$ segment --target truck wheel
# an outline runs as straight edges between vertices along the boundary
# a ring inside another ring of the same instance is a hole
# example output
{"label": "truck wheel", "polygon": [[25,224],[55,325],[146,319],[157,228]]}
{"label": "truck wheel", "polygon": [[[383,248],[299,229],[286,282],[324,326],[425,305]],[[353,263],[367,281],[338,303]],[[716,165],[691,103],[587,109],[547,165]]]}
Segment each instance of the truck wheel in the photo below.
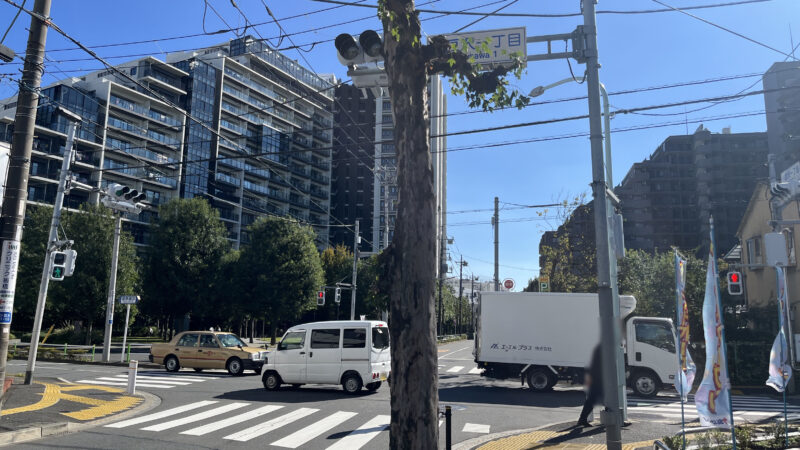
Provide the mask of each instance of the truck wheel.
{"label": "truck wheel", "polygon": [[634,373],[631,379],[631,387],[636,395],[642,397],[653,397],[657,395],[660,383],[656,375],[652,372],[648,370],[641,370]]}
{"label": "truck wheel", "polygon": [[178,360],[177,357],[171,355],[166,358],[164,362],[165,368],[168,372],[176,372],[180,370],[180,365]]}
{"label": "truck wheel", "polygon": [[244,367],[242,362],[238,357],[234,357],[229,359],[226,365],[226,368],[231,375],[236,376],[242,375],[244,372]]}
{"label": "truck wheel", "polygon": [[542,392],[551,390],[557,381],[554,375],[546,368],[532,368],[527,373],[527,379],[529,388],[535,392]]}
{"label": "truck wheel", "polygon": [[262,378],[262,382],[266,390],[270,391],[274,391],[280,388],[281,382],[280,376],[276,372],[272,371],[273,372],[266,372]]}

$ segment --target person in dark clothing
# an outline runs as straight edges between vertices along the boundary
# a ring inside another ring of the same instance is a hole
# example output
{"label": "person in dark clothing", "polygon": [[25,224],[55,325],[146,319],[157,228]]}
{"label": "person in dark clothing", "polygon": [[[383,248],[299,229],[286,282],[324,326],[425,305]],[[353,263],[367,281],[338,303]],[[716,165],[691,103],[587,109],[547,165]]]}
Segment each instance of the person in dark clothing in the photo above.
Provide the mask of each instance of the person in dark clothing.
{"label": "person in dark clothing", "polygon": [[579,426],[588,427],[592,425],[588,421],[589,416],[593,410],[594,406],[600,401],[602,401],[602,386],[603,384],[602,377],[601,347],[599,343],[593,351],[591,361],[586,376],[585,384],[588,388],[587,396],[577,424]]}

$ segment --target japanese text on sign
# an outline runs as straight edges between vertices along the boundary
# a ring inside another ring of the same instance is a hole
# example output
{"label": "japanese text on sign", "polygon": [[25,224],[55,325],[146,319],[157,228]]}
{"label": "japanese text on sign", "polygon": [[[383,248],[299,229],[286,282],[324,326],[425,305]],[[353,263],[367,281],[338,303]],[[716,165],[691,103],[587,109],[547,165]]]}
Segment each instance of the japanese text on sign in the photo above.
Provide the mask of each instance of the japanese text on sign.
{"label": "japanese text on sign", "polygon": [[486,69],[504,65],[512,62],[514,56],[521,58],[524,64],[527,55],[526,44],[526,27],[520,27],[443,35],[456,49],[464,52],[476,62]]}
{"label": "japanese text on sign", "polygon": [[552,352],[552,347],[548,346],[534,346],[523,344],[509,344],[493,343],[490,348],[494,350],[499,350],[507,352],[512,351],[539,351]]}
{"label": "japanese text on sign", "polygon": [[20,243],[15,241],[8,240],[3,242],[2,253],[0,257],[0,296],[0,323],[6,324],[11,322],[18,264],[19,260]]}

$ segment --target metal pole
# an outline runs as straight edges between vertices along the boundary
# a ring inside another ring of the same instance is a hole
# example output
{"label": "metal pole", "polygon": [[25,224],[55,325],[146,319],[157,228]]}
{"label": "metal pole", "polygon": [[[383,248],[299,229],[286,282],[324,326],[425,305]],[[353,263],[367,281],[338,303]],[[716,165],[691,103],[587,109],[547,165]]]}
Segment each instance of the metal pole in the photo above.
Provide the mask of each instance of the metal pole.
{"label": "metal pole", "polygon": [[451,450],[452,446],[452,422],[451,418],[452,418],[451,406],[447,405],[445,408],[446,432],[446,450]]}
{"label": "metal pole", "polygon": [[474,319],[474,283],[475,277],[471,272],[471,288],[469,301],[470,309],[470,314],[471,318],[470,323],[470,332],[474,338],[474,330],[475,326]]}
{"label": "metal pole", "polygon": [[61,213],[68,174],[73,152],[73,145],[77,126],[75,122],[70,121],[68,129],[65,149],[54,206],[49,235],[46,247],[44,262],[36,308],[24,383],[28,385],[32,383],[36,360],[42,323],[50,277],[51,265],[51,254],[55,247],[57,239],[57,230],[60,224]]}
{"label": "metal pole", "polygon": [[354,249],[353,272],[352,277],[351,300],[351,305],[350,320],[355,320],[356,291],[357,271],[357,267],[359,255],[359,221],[358,218],[355,222],[354,245]]}
{"label": "metal pole", "polygon": [[125,350],[127,342],[127,336],[129,319],[130,311],[130,304],[126,304],[126,315],[124,327],[123,339],[121,355],[120,362],[125,362]]}
{"label": "metal pole", "polygon": [[445,273],[443,261],[446,250],[445,243],[446,236],[444,234],[444,228],[442,225],[442,228],[438,266],[439,279],[438,302],[438,327],[437,336],[441,336],[443,333],[443,326],[444,322],[443,317],[443,293],[444,273]]}
{"label": "metal pole", "polygon": [[389,193],[388,178],[388,174],[384,168],[384,202],[385,206],[384,211],[385,222],[384,243],[383,249],[388,248],[389,242]]}
{"label": "metal pole", "polygon": [[[118,213],[115,220],[114,238],[113,243],[111,269],[109,282],[108,295],[105,326],[104,342],[102,362],[110,362],[111,341],[115,299],[116,279],[118,260],[119,246],[122,218],[121,213]],[[121,351],[124,353],[124,347]]]}
{"label": "metal pole", "polygon": [[600,312],[604,401],[606,408],[601,415],[601,420],[606,428],[606,442],[608,450],[620,450],[622,418],[620,400],[621,393],[618,366],[618,361],[621,356],[620,333],[618,321],[619,311],[615,297],[612,282],[611,250],[609,244],[608,211],[604,165],[602,119],[600,99],[599,64],[595,15],[595,0],[584,0],[582,5],[586,38],[586,64],[588,99],[590,120],[590,135],[593,183],[593,200],[596,243],[596,262],[598,274],[598,292]]}
{"label": "metal pole", "polygon": [[493,219],[494,231],[494,290],[495,292],[499,291],[499,198],[495,196],[494,201],[494,215]]}
{"label": "metal pole", "polygon": [[[47,27],[37,16],[32,16],[18,98],[5,192],[5,198],[0,216],[0,238],[2,242],[2,252],[0,256],[0,270],[3,274],[0,290],[0,386],[4,385],[10,328],[12,317],[16,282],[27,196],[29,171],[42,72],[44,68],[44,58]],[[49,17],[51,0],[35,0],[33,10],[38,16]]]}
{"label": "metal pole", "polygon": [[456,334],[461,334],[462,324],[462,310],[461,306],[463,295],[463,256],[461,254],[459,264],[459,285],[458,308],[458,320],[456,321],[457,327]]}

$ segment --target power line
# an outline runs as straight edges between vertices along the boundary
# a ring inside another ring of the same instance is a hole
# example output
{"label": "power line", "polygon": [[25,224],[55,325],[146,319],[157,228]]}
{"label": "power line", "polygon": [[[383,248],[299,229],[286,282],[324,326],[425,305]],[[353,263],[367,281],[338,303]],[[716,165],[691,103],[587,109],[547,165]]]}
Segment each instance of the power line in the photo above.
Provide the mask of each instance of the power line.
{"label": "power line", "polygon": [[[581,17],[583,13],[576,13],[547,14],[525,13],[495,13],[490,15],[494,17],[519,17],[542,18],[558,18]],[[657,13],[674,12],[673,8],[667,9],[635,10],[604,10],[596,11],[596,14],[629,15]],[[746,0],[742,1],[692,6],[688,7],[682,9],[689,10],[715,8],[767,2],[773,0]],[[446,11],[423,9],[416,8],[415,11],[421,13],[456,15],[471,15],[475,16],[487,14],[486,13]],[[369,5],[337,0],[312,0],[317,2],[347,6],[353,6],[370,8],[375,9],[377,5]]]}
{"label": "power line", "polygon": [[511,6],[518,2],[520,0],[514,0],[509,3],[498,8],[490,13],[488,13],[464,26],[460,27],[452,33],[458,33],[471,26],[489,17],[494,14],[497,14],[498,12]]}
{"label": "power line", "polygon": [[677,8],[667,4],[659,0],[651,0],[654,2],[663,6],[670,8],[670,9],[684,14],[695,19],[722,30],[737,36],[746,40],[790,58],[797,60],[793,55],[789,54],[756,40],[730,29],[690,13],[686,12],[686,8]]}

